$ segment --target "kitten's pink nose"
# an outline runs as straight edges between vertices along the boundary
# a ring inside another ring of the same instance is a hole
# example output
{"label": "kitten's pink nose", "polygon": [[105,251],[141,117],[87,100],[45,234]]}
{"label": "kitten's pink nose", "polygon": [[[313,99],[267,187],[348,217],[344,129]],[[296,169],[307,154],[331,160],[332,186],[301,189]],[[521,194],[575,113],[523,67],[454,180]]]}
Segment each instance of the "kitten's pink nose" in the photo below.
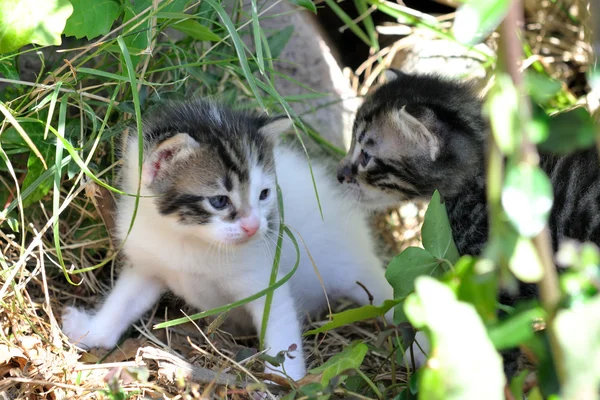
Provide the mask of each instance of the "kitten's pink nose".
{"label": "kitten's pink nose", "polygon": [[260,224],[259,218],[254,215],[251,215],[251,216],[243,218],[240,221],[240,225],[242,229],[250,238],[252,236],[258,231]]}

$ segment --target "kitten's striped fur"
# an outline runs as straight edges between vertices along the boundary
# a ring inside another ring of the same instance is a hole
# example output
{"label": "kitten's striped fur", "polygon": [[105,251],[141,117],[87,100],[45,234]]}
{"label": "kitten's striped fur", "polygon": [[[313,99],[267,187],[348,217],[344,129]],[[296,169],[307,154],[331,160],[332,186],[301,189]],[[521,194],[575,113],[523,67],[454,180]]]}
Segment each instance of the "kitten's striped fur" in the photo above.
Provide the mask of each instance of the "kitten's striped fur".
{"label": "kitten's striped fur", "polygon": [[[366,98],[356,117],[351,148],[348,154],[339,165],[338,180],[347,184],[364,205],[374,209],[394,206],[404,200],[420,197],[427,198],[437,189],[445,201],[454,238],[460,254],[480,255],[488,238],[488,222],[485,181],[486,140],[489,132],[481,112],[481,102],[474,94],[469,84],[446,80],[435,76],[412,75],[390,70],[390,79]],[[565,238],[593,242],[600,245],[600,170],[596,148],[562,156],[540,153],[541,167],[550,177],[554,190],[554,202],[549,222],[554,252]],[[527,297],[534,295],[535,285],[521,285],[520,295]],[[501,301],[512,304],[516,299],[503,293]]]}

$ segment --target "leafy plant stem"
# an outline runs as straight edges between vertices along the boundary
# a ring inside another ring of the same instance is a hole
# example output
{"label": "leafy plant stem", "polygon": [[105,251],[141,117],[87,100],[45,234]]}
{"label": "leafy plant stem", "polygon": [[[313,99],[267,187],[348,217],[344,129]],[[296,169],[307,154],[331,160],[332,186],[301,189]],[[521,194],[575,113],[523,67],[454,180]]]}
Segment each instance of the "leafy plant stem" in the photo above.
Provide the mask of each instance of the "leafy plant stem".
{"label": "leafy plant stem", "polygon": [[366,376],[363,372],[358,369],[356,371],[359,376],[363,379],[375,394],[376,395],[378,399],[383,399],[383,394],[379,390],[371,379]]}
{"label": "leafy plant stem", "polygon": [[[518,36],[518,27],[522,26],[523,14],[522,1],[514,0],[511,4],[507,15],[500,27],[499,58],[498,66],[509,74],[520,95],[521,103],[519,109],[522,129],[521,134],[521,146],[519,158],[523,162],[533,165],[539,164],[539,157],[535,145],[530,141],[525,127],[528,126],[526,122],[531,120],[531,112],[529,100],[526,93],[518,66],[522,56],[522,46]],[[551,251],[550,236],[546,228],[534,238],[533,242],[543,267],[543,275],[541,280],[538,284],[540,291],[541,302],[548,316],[547,324],[548,334],[558,378],[561,383],[565,382],[564,357],[553,327],[553,319],[560,297],[560,291],[558,283],[558,278]]]}

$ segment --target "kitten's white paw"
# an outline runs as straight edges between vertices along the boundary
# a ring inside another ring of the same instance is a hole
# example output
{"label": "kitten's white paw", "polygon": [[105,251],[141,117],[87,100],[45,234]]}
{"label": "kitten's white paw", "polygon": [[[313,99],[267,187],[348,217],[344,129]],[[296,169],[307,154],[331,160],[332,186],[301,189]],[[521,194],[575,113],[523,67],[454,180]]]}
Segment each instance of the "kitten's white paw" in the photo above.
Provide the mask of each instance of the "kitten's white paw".
{"label": "kitten's white paw", "polygon": [[288,377],[294,380],[294,381],[298,381],[303,378],[306,374],[306,369],[304,361],[301,357],[297,357],[293,359],[287,357],[284,363],[285,371],[285,375],[281,367],[275,367],[268,363],[266,363],[265,367],[264,372],[279,375],[286,378]]}
{"label": "kitten's white paw", "polygon": [[430,344],[428,339],[425,334],[421,330],[415,334],[415,341],[411,345],[413,355],[411,359],[411,352],[410,348],[405,351],[404,358],[404,363],[412,367],[412,360],[414,357],[414,363],[416,368],[419,368],[426,364],[428,356],[430,352]]}
{"label": "kitten's white paw", "polygon": [[70,340],[73,344],[86,350],[95,347],[100,347],[108,349],[112,348],[117,344],[119,337],[109,326],[99,328],[94,326],[93,315],[83,310],[73,307],[66,307],[63,313],[62,320],[62,331]]}

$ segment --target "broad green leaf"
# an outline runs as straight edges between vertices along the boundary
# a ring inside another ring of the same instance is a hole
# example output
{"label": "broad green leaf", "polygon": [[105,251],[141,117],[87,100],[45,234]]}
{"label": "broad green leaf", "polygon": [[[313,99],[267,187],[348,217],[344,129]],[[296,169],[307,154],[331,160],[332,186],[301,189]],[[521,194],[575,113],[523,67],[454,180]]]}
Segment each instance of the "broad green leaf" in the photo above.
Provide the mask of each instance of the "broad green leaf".
{"label": "broad green leaf", "polygon": [[523,237],[532,237],[538,234],[545,226],[553,203],[553,197],[552,186],[547,176],[539,167],[530,165],[524,162],[515,165],[510,163],[507,167],[507,172],[502,194],[502,204],[504,209],[512,224]]}
{"label": "broad green leaf", "polygon": [[[149,37],[151,30],[151,20],[146,17],[146,21],[124,36],[124,40],[127,47],[131,54],[131,60],[134,67],[136,66],[140,59],[139,54],[145,50],[149,44]],[[152,6],[153,0],[137,0],[132,4],[129,2],[125,2],[125,9],[123,23],[128,21],[148,8]],[[148,14],[143,15],[137,21],[143,20]],[[119,51],[118,46],[115,50]]]}
{"label": "broad green leaf", "polygon": [[520,373],[513,377],[510,383],[510,390],[512,394],[515,399],[523,399],[523,387],[526,379],[530,371],[525,370],[520,372]]}
{"label": "broad green leaf", "polygon": [[12,60],[6,60],[0,61],[0,75],[8,79],[18,80],[20,79],[19,75],[15,61],[15,59],[10,59]]}
{"label": "broad green leaf", "polygon": [[67,19],[74,10],[69,0],[0,0],[0,54],[15,50],[27,44],[33,43],[41,45],[61,45],[61,32],[62,34]]}
{"label": "broad green leaf", "polygon": [[509,268],[517,278],[524,282],[533,283],[539,282],[543,275],[543,267],[531,239],[519,237],[509,262]]}
{"label": "broad green leaf", "polygon": [[277,58],[281,53],[287,44],[294,32],[294,26],[290,25],[275,33],[269,36],[267,39],[271,53],[272,58]]}
{"label": "broad green leaf", "polygon": [[521,139],[519,133],[520,126],[519,119],[519,97],[511,78],[508,74],[497,74],[496,81],[489,94],[486,102],[484,106],[484,112],[490,120],[493,135],[496,142],[504,154],[512,154],[519,148]]}
{"label": "broad green leaf", "polygon": [[462,43],[471,45],[483,40],[492,32],[496,29],[507,13],[509,8],[510,0],[471,0],[466,2],[458,8],[453,28],[453,33],[455,38]]}
{"label": "broad green leaf", "polygon": [[416,292],[408,297],[404,305],[406,313],[414,326],[427,332],[432,345],[429,362],[422,371],[419,386],[419,398],[431,400],[499,400],[504,399],[503,389],[505,380],[501,358],[494,348],[487,335],[486,329],[475,309],[472,305],[458,300],[452,290],[442,283],[430,277],[423,276],[418,278],[415,283]]}
{"label": "broad green leaf", "polygon": [[435,191],[432,197],[425,215],[423,226],[421,231],[423,246],[428,252],[439,259],[445,259],[454,264],[459,258],[459,254],[454,242],[447,212],[444,204],[441,202],[439,192]]}
{"label": "broad green leaf", "polygon": [[322,374],[321,379],[321,385],[326,386],[332,378],[340,375],[347,370],[355,369],[359,369],[368,350],[368,346],[361,342],[355,342],[345,348],[342,352],[335,355],[322,365],[309,371],[312,374]]}
{"label": "broad green leaf", "polygon": [[497,284],[497,278],[494,272],[486,272],[482,273],[478,272],[477,263],[476,259],[470,256],[464,256],[455,264],[453,273],[449,284],[452,286],[457,277],[459,281],[456,292],[459,300],[473,304],[479,314],[485,322],[496,321],[496,306]]}
{"label": "broad green leaf", "polygon": [[293,4],[304,8],[316,14],[317,10],[316,7],[312,1],[313,0],[288,0],[289,2]]}
{"label": "broad green leaf", "polygon": [[202,25],[196,21],[190,19],[170,25],[169,26],[197,40],[204,41],[218,41],[222,39],[210,30],[210,29]]}
{"label": "broad green leaf", "polygon": [[539,108],[534,108],[534,115],[537,120],[547,125],[548,129],[548,135],[547,139],[539,144],[540,150],[551,152],[557,154],[568,154],[576,150],[589,148],[594,145],[596,138],[596,131],[597,127],[593,118],[588,111],[581,107],[560,113],[551,118],[545,115],[545,112]]}
{"label": "broad green leaf", "polygon": [[596,297],[585,304],[573,308],[569,310],[560,310],[554,320],[555,333],[563,351],[564,361],[564,370],[566,374],[566,379],[562,388],[563,399],[585,399],[593,400],[599,398],[600,376],[600,317],[600,295]]}
{"label": "broad green leaf", "polygon": [[527,400],[544,400],[544,396],[542,396],[540,388],[536,386],[528,393]]}
{"label": "broad green leaf", "polygon": [[6,220],[11,230],[16,233],[19,233],[19,223],[18,219],[11,217],[7,217]]}
{"label": "broad green leaf", "polygon": [[114,22],[119,16],[122,10],[120,3],[114,0],[96,0],[92,2],[85,0],[70,0],[73,6],[73,12],[67,21],[64,31],[65,36],[74,36],[79,39],[85,36],[89,40],[101,35],[107,34],[110,30]]}
{"label": "broad green leaf", "polygon": [[495,325],[489,327],[488,332],[489,337],[497,350],[501,350],[513,348],[533,338],[535,332],[533,328],[534,322],[546,319],[546,312],[540,307],[536,307],[518,313]]}
{"label": "broad green leaf", "polygon": [[319,328],[311,330],[305,333],[304,336],[313,335],[331,330],[339,327],[368,319],[374,318],[385,315],[388,311],[400,302],[402,300],[385,300],[382,306],[368,305],[348,310],[332,315],[333,319],[331,321]]}
{"label": "broad green leaf", "polygon": [[[38,201],[48,194],[53,185],[52,176],[49,176],[40,182],[36,180],[46,171],[40,159],[35,154],[30,153],[27,165],[27,174],[23,182],[21,192],[25,192],[28,188],[32,187],[33,191],[27,197],[23,199],[23,206],[26,207]],[[54,163],[55,146],[44,142],[38,142],[38,145],[42,154],[48,165]]]}
{"label": "broad green leaf", "polygon": [[191,0],[172,0],[164,8],[160,8],[162,12],[173,12],[171,13],[179,12],[183,12],[190,1]]}
{"label": "broad green leaf", "polygon": [[[417,277],[424,275],[439,277],[445,272],[441,262],[435,257],[425,250],[417,247],[409,247],[400,254],[392,259],[387,268],[385,274],[386,278],[393,288],[395,299],[403,299],[414,290],[414,282]],[[407,320],[401,307],[396,307],[394,313],[394,323],[398,324]]]}
{"label": "broad green leaf", "polygon": [[554,97],[562,89],[562,84],[560,81],[554,80],[540,73],[534,72],[530,70],[527,70],[524,76],[525,78],[524,82],[528,92],[533,100],[538,103],[545,103]]}

